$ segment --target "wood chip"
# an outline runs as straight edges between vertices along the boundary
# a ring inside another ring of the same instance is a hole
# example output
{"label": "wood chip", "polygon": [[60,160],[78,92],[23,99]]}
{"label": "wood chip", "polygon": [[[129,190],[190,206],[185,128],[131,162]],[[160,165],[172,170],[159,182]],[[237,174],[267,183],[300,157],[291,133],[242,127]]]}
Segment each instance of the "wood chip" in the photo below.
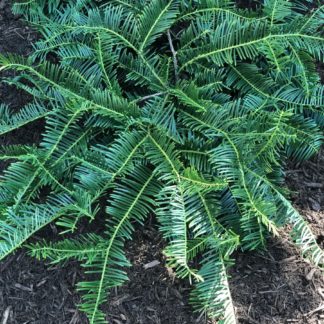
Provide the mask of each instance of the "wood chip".
{"label": "wood chip", "polygon": [[125,295],[113,300],[112,302],[111,300],[111,304],[114,306],[118,306],[121,305],[124,301],[128,299],[130,296],[129,294],[125,294]]}
{"label": "wood chip", "polygon": [[311,271],[306,275],[306,279],[309,281],[311,281],[317,269],[315,268],[311,269]]}
{"label": "wood chip", "polygon": [[268,290],[266,291],[260,291],[257,293],[262,294],[277,293],[278,293],[278,290]]}
{"label": "wood chip", "polygon": [[5,8],[6,4],[7,1],[5,0],[0,0],[0,8],[1,10]]}
{"label": "wood chip", "polygon": [[47,282],[47,279],[44,279],[42,280],[38,283],[37,283],[36,287],[38,288]]}
{"label": "wood chip", "polygon": [[1,324],[7,324],[9,317],[12,306],[8,306],[4,312],[2,317]]}
{"label": "wood chip", "polygon": [[70,322],[68,323],[71,324],[76,324],[78,323],[80,319],[79,316],[78,311],[74,310],[73,309],[74,314]]}
{"label": "wood chip", "polygon": [[286,258],[279,261],[281,263],[291,262],[296,260],[296,256],[292,256],[287,258]]}
{"label": "wood chip", "polygon": [[320,183],[304,183],[307,187],[312,188],[316,188],[321,189],[319,188],[324,188],[324,184]]}
{"label": "wood chip", "polygon": [[157,260],[155,260],[151,262],[144,265],[143,268],[146,270],[154,267],[159,265],[161,263]]}
{"label": "wood chip", "polygon": [[122,322],[116,319],[113,319],[113,322],[117,324],[124,324]]}
{"label": "wood chip", "polygon": [[31,287],[27,287],[22,285],[18,283],[17,282],[14,286],[18,289],[29,292],[32,292],[33,289]]}
{"label": "wood chip", "polygon": [[315,309],[305,314],[304,315],[304,316],[308,316],[313,315],[313,314],[318,312],[324,310],[324,304],[321,305]]}
{"label": "wood chip", "polygon": [[321,296],[324,301],[324,289],[320,288],[319,287],[318,292]]}

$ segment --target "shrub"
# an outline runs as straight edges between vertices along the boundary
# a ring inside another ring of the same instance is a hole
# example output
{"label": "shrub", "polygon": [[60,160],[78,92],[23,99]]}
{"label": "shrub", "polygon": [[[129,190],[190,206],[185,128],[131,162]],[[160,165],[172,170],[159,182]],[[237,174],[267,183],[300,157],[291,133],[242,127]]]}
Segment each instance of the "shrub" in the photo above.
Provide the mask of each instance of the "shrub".
{"label": "shrub", "polygon": [[89,280],[77,285],[84,298],[79,308],[86,313],[91,324],[105,323],[105,314],[100,310],[111,288],[122,285],[128,278],[124,269],[130,265],[124,253],[124,241],[131,239],[135,224],[142,224],[149,212],[157,215],[160,229],[168,243],[165,253],[169,263],[180,278],[189,278],[195,285],[190,299],[195,310],[206,312],[208,316],[229,323],[236,322],[226,273],[236,249],[253,250],[264,247],[268,235],[280,235],[278,229],[288,223],[293,225],[292,236],[304,255],[318,265],[324,265],[324,255],[306,223],[286,198],[288,193],[284,186],[284,170],[287,159],[306,160],[319,150],[322,138],[324,92],[317,73],[315,61],[322,60],[324,39],[320,31],[324,15],[323,7],[310,12],[304,4],[282,0],[265,0],[263,5],[255,11],[237,9],[231,1],[221,0],[180,1],[176,0],[106,1],[75,0],[65,1],[33,1],[15,3],[14,11],[24,14],[42,35],[28,59],[7,54],[0,57],[0,70],[16,70],[19,74],[5,81],[31,93],[34,100],[15,114],[5,105],[1,106],[0,134],[4,135],[40,119],[45,119],[47,125],[39,145],[2,146],[0,159],[12,162],[1,177],[0,188],[1,221],[0,226],[0,259],[23,245],[36,232],[52,222],[56,223],[63,233],[76,232],[81,218],[90,222],[99,217],[106,221],[103,233],[90,233],[52,243],[46,241],[28,245],[31,255],[57,263],[75,259],[82,263]]}

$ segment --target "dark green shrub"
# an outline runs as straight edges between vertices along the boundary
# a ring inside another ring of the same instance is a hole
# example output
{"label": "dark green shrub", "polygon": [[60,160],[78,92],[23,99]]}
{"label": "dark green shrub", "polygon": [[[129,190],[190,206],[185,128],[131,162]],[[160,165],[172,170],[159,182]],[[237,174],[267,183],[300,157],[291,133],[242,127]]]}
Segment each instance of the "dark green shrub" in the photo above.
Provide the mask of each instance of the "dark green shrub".
{"label": "dark green shrub", "polygon": [[[27,18],[42,34],[42,39],[36,43],[33,55],[27,59],[10,55],[0,56],[0,70],[19,70],[18,76],[5,80],[31,93],[35,101],[13,114],[7,106],[1,105],[0,136],[40,119],[46,119],[46,128],[39,146],[2,146],[0,159],[12,161],[0,181],[1,222],[0,227],[0,260],[21,246],[37,231],[54,221],[64,233],[76,231],[81,218],[91,221],[98,217],[106,219],[106,230],[100,235],[92,233],[54,243],[42,242],[28,246],[32,255],[58,263],[73,258],[79,260],[92,279],[77,284],[84,297],[80,310],[85,311],[91,324],[105,323],[105,315],[99,308],[105,302],[110,288],[123,284],[127,277],[123,268],[129,266],[123,249],[125,240],[131,239],[135,224],[142,224],[149,211],[157,214],[161,230],[168,243],[165,254],[179,277],[193,280],[195,287],[190,298],[194,308],[227,323],[235,322],[226,272],[236,249],[253,250],[264,246],[268,235],[279,235],[278,228],[288,223],[293,225],[292,236],[305,256],[319,265],[323,265],[324,256],[306,223],[286,198],[288,193],[284,186],[284,169],[287,159],[306,160],[319,150],[322,138],[323,114],[323,89],[316,71],[315,61],[323,60],[324,39],[321,33],[324,15],[323,7],[310,12],[304,5],[282,0],[268,0],[256,11],[238,10],[231,1],[221,0],[180,1],[154,0],[89,1],[84,0],[56,1],[33,1],[16,3],[15,12],[26,13]],[[102,197],[107,201],[106,211],[102,211]]]}

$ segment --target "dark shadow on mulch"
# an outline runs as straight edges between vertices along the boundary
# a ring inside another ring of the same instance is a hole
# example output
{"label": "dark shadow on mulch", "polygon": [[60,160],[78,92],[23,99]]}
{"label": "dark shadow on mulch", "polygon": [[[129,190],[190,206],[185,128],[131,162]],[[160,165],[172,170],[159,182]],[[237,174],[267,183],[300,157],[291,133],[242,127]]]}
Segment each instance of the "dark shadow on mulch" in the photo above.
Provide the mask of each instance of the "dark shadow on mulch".
{"label": "dark shadow on mulch", "polygon": [[[7,3],[4,7],[0,8],[0,53],[2,54],[11,53],[19,55],[27,56],[31,53],[32,49],[31,43],[37,40],[38,36],[35,32],[16,16],[13,15],[11,11],[11,1],[0,1],[0,3]],[[41,121],[27,126],[20,130],[13,132],[9,136],[5,136],[0,139],[0,144],[27,144],[38,143],[40,140],[40,134],[44,127],[44,123]],[[9,105],[13,112],[19,111],[21,107],[32,100],[31,96],[25,92],[3,82],[0,82],[0,103]],[[7,71],[0,73],[0,78],[3,78],[15,75],[13,71]]]}

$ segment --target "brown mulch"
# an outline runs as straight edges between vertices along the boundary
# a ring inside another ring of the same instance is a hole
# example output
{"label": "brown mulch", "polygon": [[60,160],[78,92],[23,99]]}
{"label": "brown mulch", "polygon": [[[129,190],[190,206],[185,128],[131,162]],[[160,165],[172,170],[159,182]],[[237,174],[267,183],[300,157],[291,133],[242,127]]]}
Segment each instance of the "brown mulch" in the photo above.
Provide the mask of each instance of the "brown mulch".
{"label": "brown mulch", "polygon": [[[32,49],[31,43],[37,39],[37,34],[18,17],[13,15],[11,12],[11,1],[5,0],[0,0],[0,53],[4,54],[9,53],[26,56],[26,57],[31,53]],[[27,125],[23,130],[19,130],[8,136],[1,138],[0,144],[28,144],[40,142],[40,134],[44,126],[42,120],[35,125]],[[18,111],[22,106],[31,101],[32,98],[25,92],[3,82],[0,82],[0,103],[8,104],[13,111]],[[0,74],[0,78],[3,78],[14,75],[14,72],[10,71],[5,71]],[[35,131],[38,127],[40,131]]]}
{"label": "brown mulch", "polygon": [[8,257],[0,263],[0,318],[2,318],[1,324],[24,324],[31,323],[35,324],[74,323],[86,323],[85,319],[76,309],[76,305],[80,301],[79,297],[75,292],[75,280],[80,277],[80,268],[78,264],[72,263],[65,267],[58,266],[54,267],[38,261],[28,256],[24,250],[22,250]]}
{"label": "brown mulch", "polygon": [[194,315],[188,303],[190,289],[188,282],[175,278],[173,271],[165,266],[165,258],[162,252],[165,244],[154,223],[148,222],[144,229],[140,228],[136,232],[133,240],[128,242],[126,246],[128,257],[132,264],[132,268],[128,271],[129,281],[126,285],[116,290],[111,292],[110,302],[106,310],[108,315],[109,323],[114,323],[118,324],[123,323],[131,324],[135,323],[144,324],[182,324],[207,323],[204,319]]}
{"label": "brown mulch", "polygon": [[[283,231],[281,238],[270,239],[267,251],[250,253],[237,253],[236,264],[231,271],[231,289],[239,323],[266,323],[324,323],[324,286],[323,276],[320,271],[301,259],[299,252],[289,241],[287,233]],[[189,290],[188,283],[174,278],[172,271],[166,267],[162,250],[165,244],[157,230],[154,221],[149,220],[145,227],[136,231],[134,239],[126,244],[127,254],[133,266],[127,271],[130,279],[125,286],[112,291],[106,309],[110,323],[117,324],[183,324],[206,323],[205,319],[193,314],[188,302]],[[76,283],[83,278],[82,270],[77,262],[54,266],[32,259],[23,249],[0,262],[0,324],[87,324],[85,316],[77,311],[77,305],[80,301],[80,296],[76,292]],[[319,243],[324,247],[324,150],[318,156],[307,162],[300,164],[291,164],[287,173],[287,183],[293,192],[292,197],[297,208],[310,223]],[[31,51],[30,41],[36,40],[37,35],[18,18],[10,13],[9,2],[0,0],[7,5],[0,8],[0,53],[13,52],[26,55]],[[8,102],[15,111],[31,99],[25,93],[0,83],[0,102]],[[40,125],[32,125],[1,140],[0,143],[26,143],[38,142],[40,137]],[[50,240],[56,237],[56,227],[52,226],[38,234]]]}
{"label": "brown mulch", "polygon": [[[108,315],[109,323],[124,324],[142,323],[163,324],[182,324],[205,323],[204,319],[197,319],[188,305],[189,287],[187,282],[174,278],[172,271],[165,266],[165,259],[161,252],[164,245],[164,242],[154,225],[148,222],[144,228],[139,229],[135,232],[134,239],[126,244],[127,255],[133,266],[128,270],[129,280],[123,287],[110,292],[109,303],[105,309]],[[88,322],[84,315],[77,311],[76,305],[80,302],[80,297],[76,290],[76,283],[84,278],[81,268],[77,262],[70,262],[65,265],[52,265],[38,261],[28,256],[26,250],[22,250],[0,262],[0,317],[7,318],[7,322],[0,322],[2,324],[20,324],[24,323],[43,324],[84,324]],[[40,234],[42,238],[46,237],[50,240],[55,238],[56,228],[53,226]]]}
{"label": "brown mulch", "polygon": [[324,169],[324,147],[318,156],[304,163],[300,164],[291,165],[287,175],[287,182],[292,192],[292,199],[294,200],[296,207],[305,218],[311,225],[313,231],[317,236],[318,243],[324,248]]}
{"label": "brown mulch", "polygon": [[[237,313],[240,323],[297,323],[302,324],[307,323],[314,324],[324,323],[324,280],[323,273],[301,258],[299,250],[292,244],[288,234],[288,227],[281,232],[281,238],[272,238],[269,243],[267,251],[241,254],[237,258],[237,262],[231,272],[232,276],[231,283],[233,298],[237,308]],[[291,197],[295,206],[303,216],[310,224],[319,244],[324,248],[323,240],[324,236],[324,148],[319,154],[309,161],[302,163],[289,163],[288,168],[286,182],[292,193]]]}

